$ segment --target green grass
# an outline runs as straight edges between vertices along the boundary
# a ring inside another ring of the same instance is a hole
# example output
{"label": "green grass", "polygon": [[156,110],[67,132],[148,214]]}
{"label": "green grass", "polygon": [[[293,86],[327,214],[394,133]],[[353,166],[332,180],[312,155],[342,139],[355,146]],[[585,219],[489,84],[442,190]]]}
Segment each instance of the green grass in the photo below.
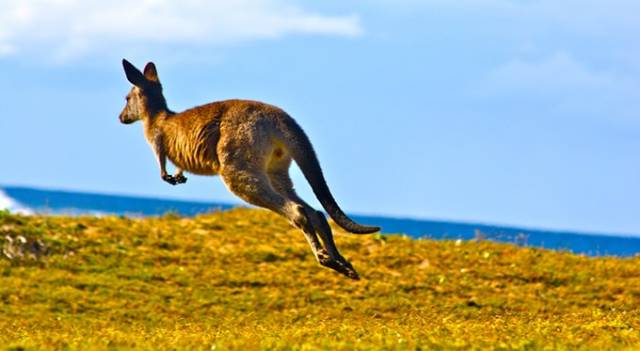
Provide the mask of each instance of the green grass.
{"label": "green grass", "polygon": [[23,217],[0,212],[0,247],[8,245],[5,236],[28,238],[25,248],[40,238],[48,248],[48,254],[37,259],[27,251],[23,257],[0,259],[0,349],[138,349],[155,350],[180,349],[222,350],[269,349],[275,350],[464,349],[640,349],[640,258],[590,258],[572,254],[486,242],[414,240],[401,236],[357,236],[337,231],[337,244],[363,277],[361,281],[350,280],[316,264],[302,234],[289,226],[286,221],[266,211],[239,209],[187,219],[169,215],[161,218],[134,219],[115,217]]}

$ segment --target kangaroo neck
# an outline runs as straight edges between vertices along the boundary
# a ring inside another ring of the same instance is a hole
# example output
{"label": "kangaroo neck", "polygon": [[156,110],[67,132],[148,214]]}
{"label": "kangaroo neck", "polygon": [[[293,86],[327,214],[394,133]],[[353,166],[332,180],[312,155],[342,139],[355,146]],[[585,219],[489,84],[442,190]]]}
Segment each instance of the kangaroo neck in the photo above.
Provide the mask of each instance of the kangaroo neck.
{"label": "kangaroo neck", "polygon": [[162,132],[162,124],[167,118],[172,116],[176,114],[176,113],[170,110],[166,109],[146,118],[143,119],[143,123],[145,135],[149,138],[153,136],[157,135]]}

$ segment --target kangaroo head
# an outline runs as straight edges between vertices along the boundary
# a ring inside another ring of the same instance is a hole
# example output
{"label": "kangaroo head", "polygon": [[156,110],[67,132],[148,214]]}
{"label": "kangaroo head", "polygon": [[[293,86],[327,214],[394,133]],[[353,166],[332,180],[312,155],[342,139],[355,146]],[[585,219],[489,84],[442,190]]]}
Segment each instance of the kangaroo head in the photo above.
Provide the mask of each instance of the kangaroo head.
{"label": "kangaroo head", "polygon": [[159,113],[167,110],[167,104],[162,92],[162,87],[159,80],[156,68],[153,62],[146,63],[143,73],[125,59],[122,61],[127,80],[134,85],[126,97],[127,102],[119,117],[120,121],[125,124],[129,124],[139,120],[149,119],[154,117]]}

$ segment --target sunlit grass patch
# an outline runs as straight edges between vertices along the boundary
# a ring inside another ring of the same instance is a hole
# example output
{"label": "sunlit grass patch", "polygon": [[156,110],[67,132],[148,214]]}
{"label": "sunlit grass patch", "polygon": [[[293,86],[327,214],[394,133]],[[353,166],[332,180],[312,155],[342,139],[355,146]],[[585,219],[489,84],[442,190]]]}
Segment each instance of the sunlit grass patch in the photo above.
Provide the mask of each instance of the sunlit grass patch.
{"label": "sunlit grass patch", "polygon": [[[53,217],[0,214],[0,248],[6,249],[12,239],[13,254],[21,250],[22,255],[2,255],[0,262],[0,347],[7,349],[229,349],[324,349],[328,350],[493,348],[498,349],[632,349],[640,347],[640,258],[597,258],[489,242],[413,240],[402,236],[352,235],[337,231],[337,244],[364,278],[356,283],[316,264],[302,234],[289,226],[286,221],[266,211],[241,209],[190,218],[171,215],[160,218],[135,219],[116,217]],[[38,254],[31,243],[42,242]]]}

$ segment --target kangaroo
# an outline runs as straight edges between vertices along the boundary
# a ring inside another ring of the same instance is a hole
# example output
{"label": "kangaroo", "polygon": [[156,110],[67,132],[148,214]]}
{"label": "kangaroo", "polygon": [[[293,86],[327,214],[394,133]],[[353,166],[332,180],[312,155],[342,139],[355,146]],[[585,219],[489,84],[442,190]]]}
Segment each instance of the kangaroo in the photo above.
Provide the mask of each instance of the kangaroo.
{"label": "kangaroo", "polygon": [[[282,109],[265,103],[247,100],[232,100],[218,101],[195,107],[179,113],[174,112],[167,107],[155,64],[151,62],[147,63],[143,73],[124,58],[122,62],[127,80],[134,85],[126,97],[127,102],[118,119],[126,125],[142,119],[145,137],[155,153],[160,170],[161,179],[173,185],[187,182],[184,171],[199,175],[220,175],[227,189],[248,203],[268,209],[288,219],[293,226],[302,230],[318,262],[352,279],[359,280],[359,275],[350,263],[339,252],[334,241],[332,231],[323,213],[312,208],[296,194],[288,172],[292,159],[296,161],[320,202],[332,219],[340,226],[351,233],[364,234],[380,231],[380,227],[360,225],[351,220],[340,208],[329,190],[314,150],[308,138],[300,126]],[[166,169],[167,158],[178,168],[173,176]]]}

